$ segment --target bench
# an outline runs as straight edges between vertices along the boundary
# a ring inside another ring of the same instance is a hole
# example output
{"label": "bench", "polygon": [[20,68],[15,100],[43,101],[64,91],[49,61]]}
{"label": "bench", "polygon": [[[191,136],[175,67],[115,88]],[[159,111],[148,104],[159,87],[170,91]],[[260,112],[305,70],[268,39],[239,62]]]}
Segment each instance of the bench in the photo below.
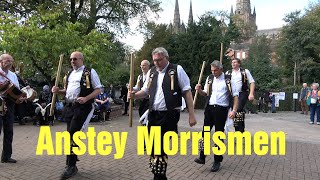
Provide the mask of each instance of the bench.
{"label": "bench", "polygon": [[122,105],[112,104],[111,105],[111,110],[110,117],[111,119],[116,118],[122,116]]}

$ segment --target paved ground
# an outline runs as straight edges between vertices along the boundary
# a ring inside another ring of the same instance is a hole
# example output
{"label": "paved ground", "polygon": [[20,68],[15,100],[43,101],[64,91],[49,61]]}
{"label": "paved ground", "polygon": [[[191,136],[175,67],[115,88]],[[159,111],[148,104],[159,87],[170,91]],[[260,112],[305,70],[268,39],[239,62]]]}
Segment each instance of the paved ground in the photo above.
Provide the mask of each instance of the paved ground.
{"label": "paved ground", "polygon": [[[213,162],[213,156],[208,157],[205,165],[199,165],[193,162],[195,156],[190,155],[191,149],[189,144],[188,149],[189,155],[185,156],[177,155],[169,157],[169,169],[167,173],[169,179],[231,179],[286,179],[309,179],[320,180],[320,126],[308,124],[309,120],[308,116],[299,114],[299,112],[282,112],[271,114],[247,114],[247,130],[252,133],[263,130],[267,132],[276,131],[283,131],[287,134],[286,141],[286,156],[259,156],[255,155],[245,156],[229,156],[225,155],[220,172],[210,172],[211,163]],[[79,173],[72,179],[101,179],[105,180],[122,179],[152,179],[152,174],[147,167],[148,163],[148,156],[137,156],[136,143],[136,126],[139,124],[135,121],[132,128],[128,127],[128,117],[126,116],[104,123],[94,123],[90,124],[99,132],[102,131],[117,132],[126,131],[129,133],[125,153],[123,158],[118,160],[113,159],[113,153],[108,156],[91,156],[87,154],[80,157],[78,164]],[[65,156],[35,156],[37,142],[38,138],[39,128],[31,125],[20,126],[15,123],[14,130],[13,158],[17,159],[19,163],[13,164],[0,163],[0,179],[23,179],[27,180],[58,179],[65,166]],[[199,110],[197,112],[198,125],[193,128],[189,127],[187,121],[187,113],[182,113],[179,125],[179,131],[200,131],[203,117],[203,111]],[[64,131],[66,127],[64,123],[58,123],[51,128],[52,132]],[[2,137],[1,135],[0,144],[2,146]],[[137,118],[137,111],[133,114]]]}

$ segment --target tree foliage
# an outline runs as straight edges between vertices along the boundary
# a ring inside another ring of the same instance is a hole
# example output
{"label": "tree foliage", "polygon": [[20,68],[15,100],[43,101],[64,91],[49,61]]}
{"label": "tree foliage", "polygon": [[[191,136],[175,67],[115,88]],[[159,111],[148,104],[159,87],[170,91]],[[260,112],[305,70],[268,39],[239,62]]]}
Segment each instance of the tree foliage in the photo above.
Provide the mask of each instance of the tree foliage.
{"label": "tree foliage", "polygon": [[[106,34],[100,33],[94,30],[87,35],[81,35],[81,31],[84,27],[84,25],[80,23],[73,23],[69,22],[61,23],[57,23],[57,17],[62,14],[56,13],[54,14],[44,14],[41,16],[34,16],[26,20],[23,24],[15,19],[6,14],[2,14],[3,17],[0,21],[0,36],[2,40],[0,46],[0,50],[12,54],[16,61],[23,62],[25,66],[23,74],[24,78],[32,77],[37,73],[41,73],[48,83],[54,78],[58,63],[60,54],[64,54],[66,59],[67,59],[72,51],[77,50],[83,52],[85,55],[85,64],[94,68],[98,71],[100,77],[104,77],[109,74],[112,68],[115,64],[119,64],[119,58],[121,54],[118,46],[110,42],[110,37]],[[64,71],[66,72],[70,67],[70,61],[64,60]],[[50,26],[52,24],[55,26]]]}
{"label": "tree foliage", "polygon": [[85,26],[82,29],[85,34],[89,34],[94,29],[105,32],[122,33],[130,31],[129,23],[132,18],[138,18],[141,23],[145,23],[151,14],[160,10],[159,6],[161,1],[153,0],[133,0],[135,1],[127,0],[69,0],[71,1],[63,0],[14,0],[16,1],[8,0],[0,0],[0,10],[12,14],[16,14],[23,18],[28,18],[34,15],[40,15],[44,12],[54,13],[57,10],[62,10],[63,14],[60,18],[61,21],[68,21],[73,23],[80,22]]}
{"label": "tree foliage", "polygon": [[[228,27],[227,32],[224,37],[222,34],[221,22],[216,19],[213,13],[208,12],[200,17],[200,21],[189,25],[185,33],[173,34],[172,31],[172,27],[162,24],[158,25],[154,24],[149,24],[144,32],[145,38],[146,40],[141,50],[138,52],[136,60],[138,65],[142,59],[151,59],[151,53],[153,49],[160,46],[165,48],[168,50],[170,58],[170,62],[182,65],[190,78],[192,86],[196,84],[198,80],[201,68],[202,62],[206,60],[207,64],[205,70],[204,77],[211,73],[209,64],[214,60],[219,60],[220,56],[220,43],[223,42],[225,50],[227,48],[231,40],[238,38],[236,26],[230,33]],[[230,64],[224,56],[223,62],[226,64],[226,69],[230,68]]]}
{"label": "tree foliage", "polygon": [[[292,77],[295,62],[296,64],[297,62],[298,78],[302,77],[301,78],[301,82],[313,82],[312,78],[314,80],[320,79],[320,74],[315,72],[314,72],[320,64],[320,4],[318,3],[311,6],[307,9],[305,14],[303,16],[300,11],[293,12],[287,15],[284,20],[288,23],[285,27],[284,25],[282,32],[280,40],[279,39],[277,54],[279,54],[279,61],[284,68],[284,72],[287,77]],[[313,77],[308,76],[312,75]]]}
{"label": "tree foliage", "polygon": [[244,64],[243,62],[243,67],[250,70],[251,73],[255,80],[256,84],[256,89],[261,91],[268,90],[266,91],[274,90],[280,88],[280,82],[281,73],[278,67],[277,67],[271,63],[271,55],[272,57],[270,46],[270,40],[265,37],[266,36],[257,37],[254,43],[250,45],[249,50],[249,58],[245,60]]}

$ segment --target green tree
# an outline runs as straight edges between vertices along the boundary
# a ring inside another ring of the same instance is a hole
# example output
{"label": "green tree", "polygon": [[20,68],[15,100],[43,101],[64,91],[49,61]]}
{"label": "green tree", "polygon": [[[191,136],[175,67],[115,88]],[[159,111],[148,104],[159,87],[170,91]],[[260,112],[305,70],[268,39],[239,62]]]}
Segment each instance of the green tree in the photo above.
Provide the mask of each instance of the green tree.
{"label": "green tree", "polygon": [[[224,50],[229,43],[231,39],[236,39],[237,37],[236,33],[232,32],[226,34],[224,38],[222,35],[222,30],[220,26],[220,21],[216,20],[216,19],[212,12],[208,12],[200,17],[199,21],[188,26],[186,33],[173,34],[171,30],[171,26],[150,24],[144,32],[146,40],[142,48],[138,53],[137,59],[139,62],[143,59],[150,59],[152,50],[156,47],[162,46],[168,50],[170,58],[170,62],[182,65],[190,78],[193,87],[198,81],[202,63],[204,61],[208,62],[206,66],[204,76],[211,74],[209,65],[214,60],[220,58],[220,42],[224,42],[225,45]],[[223,62],[227,62],[225,56]],[[226,65],[230,67],[230,63],[226,63]]]}
{"label": "green tree", "polygon": [[[41,16],[34,16],[28,19],[22,24],[15,19],[5,14],[1,14],[4,18],[0,19],[0,35],[1,41],[0,46],[0,50],[12,54],[16,61],[23,62],[26,67],[23,75],[25,78],[34,76],[38,72],[49,82],[54,78],[60,54],[65,54],[65,59],[67,59],[71,52],[75,50],[79,50],[85,54],[85,64],[96,69],[101,77],[104,77],[111,72],[111,63],[115,56],[119,56],[119,52],[115,49],[118,48],[107,39],[111,38],[106,34],[100,33],[94,30],[85,36],[81,35],[81,29],[85,26],[80,23],[73,23],[67,22],[63,24],[56,23],[57,18],[55,18],[61,14],[57,13],[54,14],[45,14]],[[70,62],[67,60],[64,61],[64,71],[70,68]],[[46,24],[56,24],[51,28],[41,28]]]}
{"label": "green tree", "polygon": [[63,0],[14,0],[16,1],[8,0],[2,0],[0,3],[0,10],[9,13],[19,15],[23,18],[28,18],[34,15],[38,16],[46,12],[53,13],[59,10],[63,10],[63,14],[59,17],[61,21],[69,21],[73,23],[80,22],[85,26],[82,29],[85,34],[89,34],[94,29],[105,32],[124,33],[128,32],[130,29],[129,22],[134,18],[138,18],[140,23],[145,23],[151,14],[160,10],[159,6],[161,1],[153,0],[136,0],[132,1],[124,0],[69,0],[71,1]]}
{"label": "green tree", "polygon": [[243,67],[250,70],[251,73],[255,80],[256,84],[256,89],[261,91],[268,90],[276,89],[280,88],[280,81],[279,77],[281,77],[281,73],[278,67],[277,67],[271,63],[271,57],[270,40],[265,37],[266,36],[262,36],[257,38],[253,44],[249,46],[249,58],[245,60],[244,64],[243,62]]}
{"label": "green tree", "polygon": [[314,75],[313,79],[319,79],[320,77],[319,73],[313,73],[314,70],[318,70],[314,67],[319,67],[320,63],[320,3],[315,3],[317,4],[312,5],[307,9],[305,14],[303,16],[300,11],[293,12],[287,15],[284,20],[289,24],[283,27],[282,32],[277,48],[277,54],[279,54],[279,60],[280,64],[284,67],[284,72],[286,76],[291,79],[293,73],[295,62],[298,67],[297,69],[298,83],[307,82],[311,80],[308,75]]}

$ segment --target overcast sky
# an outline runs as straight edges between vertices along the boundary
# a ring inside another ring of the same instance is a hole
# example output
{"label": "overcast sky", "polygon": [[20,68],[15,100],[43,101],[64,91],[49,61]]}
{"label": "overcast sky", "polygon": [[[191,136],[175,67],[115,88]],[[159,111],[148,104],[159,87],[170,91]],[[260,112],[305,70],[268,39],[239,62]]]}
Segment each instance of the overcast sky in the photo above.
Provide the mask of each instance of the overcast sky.
{"label": "overcast sky", "polygon": [[[302,10],[309,6],[309,2],[316,2],[319,0],[251,0],[251,9],[256,8],[256,22],[259,30],[264,29],[268,29],[282,27],[286,23],[282,20],[285,16],[285,15],[296,10]],[[229,14],[232,4],[235,11],[236,5],[236,0],[193,0],[192,4],[193,12],[193,17],[194,21],[198,21],[198,17],[208,11],[228,11]],[[161,8],[164,10],[158,14],[160,18],[156,22],[168,24],[173,21],[175,2],[175,0],[162,0]],[[137,33],[133,35],[129,35],[121,39],[121,41],[131,46],[138,51],[142,47],[143,43],[143,38],[141,34]],[[178,0],[179,4],[180,20],[186,24],[188,20],[189,10],[190,4],[190,0]]]}

